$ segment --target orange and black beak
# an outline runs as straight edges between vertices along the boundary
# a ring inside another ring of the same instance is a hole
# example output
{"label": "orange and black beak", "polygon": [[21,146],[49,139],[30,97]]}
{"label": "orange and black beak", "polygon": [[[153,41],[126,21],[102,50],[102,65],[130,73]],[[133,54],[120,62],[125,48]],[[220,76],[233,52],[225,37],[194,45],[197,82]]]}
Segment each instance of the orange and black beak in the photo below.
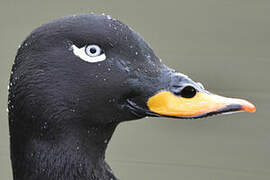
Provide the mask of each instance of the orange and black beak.
{"label": "orange and black beak", "polygon": [[209,92],[191,92],[196,90],[189,86],[182,90],[187,92],[184,93],[188,93],[187,91],[191,91],[189,93],[193,93],[193,97],[184,97],[178,96],[168,91],[162,91],[153,96],[148,99],[147,105],[150,111],[157,114],[164,116],[183,118],[199,118],[217,114],[232,112],[239,112],[243,111],[254,112],[256,111],[256,107],[248,101],[240,99],[232,98],[228,98],[208,93]]}
{"label": "orange and black beak", "polygon": [[185,75],[174,71],[174,70],[164,66],[157,78],[150,77],[146,82],[146,76],[141,76],[145,78],[137,82],[143,82],[135,87],[141,90],[136,94],[140,95],[133,95],[134,98],[129,98],[127,101],[132,113],[139,117],[149,116],[160,117],[159,116],[186,119],[200,118],[218,114],[241,112],[245,111],[250,112],[255,112],[256,108],[253,104],[243,99],[229,98],[210,93],[205,89],[201,83],[197,83]]}
{"label": "orange and black beak", "polygon": [[199,118],[217,114],[229,113],[246,111],[249,112],[255,112],[256,108],[253,104],[245,100],[233,98],[228,98],[213,94],[205,90],[202,84],[193,81],[186,76],[180,73],[171,73],[172,80],[168,88],[159,91],[148,98],[146,104],[148,109],[152,115],[161,116],[181,118],[186,119]]}

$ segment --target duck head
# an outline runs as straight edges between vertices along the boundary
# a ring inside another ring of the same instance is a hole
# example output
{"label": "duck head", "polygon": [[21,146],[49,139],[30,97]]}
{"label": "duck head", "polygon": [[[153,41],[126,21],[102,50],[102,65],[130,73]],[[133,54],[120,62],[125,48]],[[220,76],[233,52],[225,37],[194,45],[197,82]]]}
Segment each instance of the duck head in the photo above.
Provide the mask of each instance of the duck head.
{"label": "duck head", "polygon": [[[69,162],[67,157],[60,162],[66,164],[71,163],[73,168],[79,166],[77,162],[82,162],[85,166],[97,167],[100,157],[104,157],[105,148],[104,141],[110,138],[117,124],[123,121],[139,119],[148,116],[161,116],[186,119],[204,117],[215,114],[244,111],[255,112],[255,106],[245,100],[220,97],[209,92],[199,83],[195,82],[185,75],[177,72],[163,64],[143,38],[130,28],[122,23],[108,16],[91,14],[86,14],[61,18],[41,26],[32,32],[23,43],[18,52],[12,70],[9,93],[9,112],[12,158],[14,177],[25,176],[29,179],[20,169],[33,168],[35,163],[36,178],[46,174],[48,179],[56,169],[52,170],[52,164],[39,163],[41,157],[46,158],[46,152],[52,160],[57,159],[56,152],[63,150],[72,157],[76,155],[76,162]],[[85,155],[78,156],[77,150],[91,152],[90,159],[84,161],[82,156],[87,159]],[[108,178],[113,176],[107,174],[100,168],[94,176]],[[24,160],[29,165],[20,165]],[[69,175],[66,171],[64,176],[68,179]],[[47,170],[42,173],[42,167]],[[95,130],[91,130],[93,126]]]}

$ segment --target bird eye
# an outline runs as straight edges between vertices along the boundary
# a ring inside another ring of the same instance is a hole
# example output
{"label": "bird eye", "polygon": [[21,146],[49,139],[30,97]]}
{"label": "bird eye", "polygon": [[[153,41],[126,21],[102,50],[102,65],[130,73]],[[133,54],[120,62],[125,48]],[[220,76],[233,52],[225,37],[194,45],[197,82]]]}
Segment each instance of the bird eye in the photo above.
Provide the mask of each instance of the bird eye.
{"label": "bird eye", "polygon": [[79,48],[77,46],[73,45],[72,44],[72,48],[74,55],[75,55],[81,59],[88,62],[93,63],[103,61],[106,59],[106,55],[105,54],[102,50],[98,45],[87,45],[83,47]]}
{"label": "bird eye", "polygon": [[95,57],[100,55],[102,51],[100,47],[96,45],[89,45],[85,47],[85,52],[88,56],[93,57]]}

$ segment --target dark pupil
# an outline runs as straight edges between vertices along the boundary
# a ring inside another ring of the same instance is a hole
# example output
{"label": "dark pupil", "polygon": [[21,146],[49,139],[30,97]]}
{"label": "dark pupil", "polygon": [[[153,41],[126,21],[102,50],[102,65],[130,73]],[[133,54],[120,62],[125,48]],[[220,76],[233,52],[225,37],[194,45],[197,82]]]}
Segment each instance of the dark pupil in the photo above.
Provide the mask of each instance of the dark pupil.
{"label": "dark pupil", "polygon": [[96,49],[94,48],[90,48],[90,52],[93,54],[96,53]]}
{"label": "dark pupil", "polygon": [[191,98],[195,96],[196,94],[196,89],[195,88],[191,86],[186,86],[188,87],[183,88],[181,92],[180,93],[181,96],[185,98]]}

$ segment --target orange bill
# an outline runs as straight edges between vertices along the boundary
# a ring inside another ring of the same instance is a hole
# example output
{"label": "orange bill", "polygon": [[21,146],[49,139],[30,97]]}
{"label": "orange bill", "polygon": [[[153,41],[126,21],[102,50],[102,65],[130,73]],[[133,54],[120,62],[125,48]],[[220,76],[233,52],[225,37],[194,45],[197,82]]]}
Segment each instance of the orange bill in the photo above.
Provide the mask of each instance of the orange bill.
{"label": "orange bill", "polygon": [[150,111],[156,113],[160,115],[178,117],[189,118],[193,118],[204,117],[210,115],[223,113],[230,112],[238,112],[242,111],[255,112],[256,108],[253,104],[245,100],[233,98],[228,98],[212,94],[209,94],[205,92],[197,92],[195,96],[191,98],[186,98],[179,96],[177,96],[172,93],[168,91],[162,91],[157,94],[149,98],[147,102],[147,105]]}

